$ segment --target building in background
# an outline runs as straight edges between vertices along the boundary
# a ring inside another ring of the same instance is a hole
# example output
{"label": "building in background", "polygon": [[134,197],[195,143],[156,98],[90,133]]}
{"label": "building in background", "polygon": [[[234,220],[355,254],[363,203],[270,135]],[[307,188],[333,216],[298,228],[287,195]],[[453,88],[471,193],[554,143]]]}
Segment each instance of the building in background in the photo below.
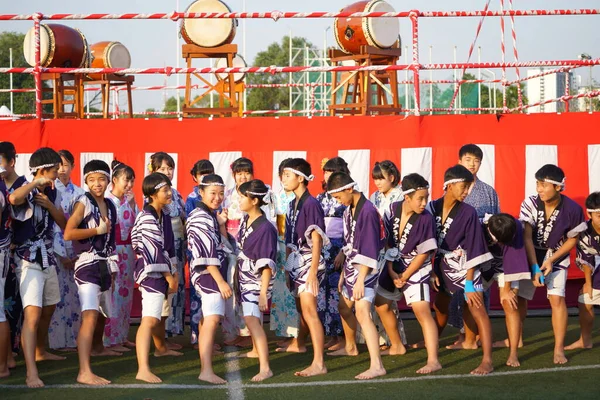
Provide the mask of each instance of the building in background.
{"label": "building in background", "polygon": [[[569,93],[576,93],[577,89],[574,85],[573,74],[570,72],[560,72],[531,79],[527,81],[526,90],[527,96],[530,104],[532,104],[558,98],[565,95],[565,91],[568,79],[569,89]],[[531,107],[527,109],[527,113],[538,113],[565,112],[565,102],[553,102],[547,104]],[[538,75],[552,69],[546,68],[532,68],[527,70],[527,77]],[[577,102],[570,102],[570,106],[576,106]],[[569,111],[575,111],[573,108]]]}

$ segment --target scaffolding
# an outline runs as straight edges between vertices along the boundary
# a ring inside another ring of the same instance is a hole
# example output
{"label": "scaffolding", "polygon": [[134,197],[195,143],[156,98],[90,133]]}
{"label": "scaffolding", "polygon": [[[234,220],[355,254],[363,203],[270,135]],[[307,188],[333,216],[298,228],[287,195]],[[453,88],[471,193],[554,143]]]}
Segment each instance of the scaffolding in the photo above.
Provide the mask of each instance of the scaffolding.
{"label": "scaffolding", "polygon": [[[309,115],[327,115],[329,102],[331,78],[331,74],[324,72],[303,72],[301,73],[290,73],[290,110],[305,110],[310,111]],[[308,67],[323,67],[331,65],[327,57],[325,48],[321,49],[306,46],[304,47],[292,47],[290,50],[290,65],[299,65],[295,62],[302,60],[300,65]]]}

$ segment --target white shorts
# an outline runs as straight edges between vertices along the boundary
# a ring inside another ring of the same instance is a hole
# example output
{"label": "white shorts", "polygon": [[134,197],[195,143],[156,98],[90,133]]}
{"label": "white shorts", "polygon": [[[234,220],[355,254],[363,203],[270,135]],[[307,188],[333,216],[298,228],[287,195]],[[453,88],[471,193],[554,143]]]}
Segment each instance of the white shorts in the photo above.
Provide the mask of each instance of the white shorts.
{"label": "white shorts", "polygon": [[216,315],[223,316],[225,315],[226,301],[222,297],[220,293],[210,293],[212,294],[199,293],[201,299],[202,305],[201,305],[203,317],[205,318],[209,316]]}
{"label": "white shorts", "polygon": [[150,292],[140,286],[140,290],[142,297],[142,318],[147,317],[151,317],[155,318],[160,321],[163,313],[164,305],[165,301],[165,297],[162,293]]}
{"label": "white shorts", "polygon": [[168,294],[166,298],[164,299],[161,313],[161,317],[169,317],[171,314],[171,307],[173,298],[175,294],[176,293],[170,293],[172,294]]}
{"label": "white shorts", "polygon": [[243,316],[245,317],[250,316],[258,318],[262,323],[263,316],[263,312],[260,311],[258,304],[257,304],[250,302],[242,302],[242,308]]}
{"label": "white shorts", "polygon": [[298,286],[297,290],[294,290],[292,294],[293,294],[294,297],[299,298],[302,293],[306,292],[311,294],[316,297],[318,296],[318,293],[316,294],[311,291],[307,286],[306,283],[305,283]]}
{"label": "white shorts", "polygon": [[41,307],[55,305],[60,302],[60,294],[56,267],[52,266],[42,271],[37,264],[33,264],[18,257],[15,257],[16,267],[16,275],[19,282],[19,288],[22,301],[23,309],[29,306]]}
{"label": "white shorts", "polygon": [[545,284],[547,288],[547,296],[553,295],[561,297],[565,297],[567,276],[567,269],[562,269],[553,272],[548,275],[545,279]]}
{"label": "white shorts", "polygon": [[[511,281],[510,283],[512,289],[518,289],[518,297],[528,300],[532,300],[534,296],[536,287],[535,287],[530,279],[522,279],[524,280]],[[495,279],[498,283],[498,287],[502,289],[505,285],[504,274],[502,273],[497,273],[491,281],[484,280],[484,289],[487,291]]]}
{"label": "white shorts", "polygon": [[[375,298],[376,292],[376,290],[372,288],[365,288],[365,292],[363,298],[360,299],[360,301],[366,301],[370,303],[373,303]],[[342,289],[342,295],[347,299],[352,300],[350,301],[355,301],[354,298],[351,298],[348,292],[348,291],[344,285]]]}
{"label": "white shorts", "polygon": [[92,310],[100,312],[105,318],[110,318],[111,314],[111,300],[112,302],[111,290],[107,290],[103,292],[100,291],[100,286],[96,284],[87,283],[78,285],[78,291],[81,307],[81,312]]}
{"label": "white shorts", "polygon": [[589,305],[600,305],[600,290],[597,289],[593,289],[592,296],[591,298],[588,294],[580,294],[578,299],[579,303]]}
{"label": "white shorts", "polygon": [[417,302],[422,301],[430,302],[430,295],[429,284],[425,283],[421,284],[412,284],[401,289],[397,289],[392,293],[380,286],[377,286],[376,293],[381,296],[388,300],[395,301],[400,301],[403,295],[405,298],[407,305]]}

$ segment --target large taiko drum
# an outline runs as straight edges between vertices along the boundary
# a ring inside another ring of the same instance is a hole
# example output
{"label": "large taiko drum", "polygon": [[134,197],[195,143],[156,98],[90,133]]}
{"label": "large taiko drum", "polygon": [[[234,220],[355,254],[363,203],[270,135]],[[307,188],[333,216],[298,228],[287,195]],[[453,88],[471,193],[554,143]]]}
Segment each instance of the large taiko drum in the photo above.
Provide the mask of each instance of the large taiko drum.
{"label": "large taiko drum", "polygon": [[[237,20],[226,18],[216,18],[196,19],[191,18],[184,19],[180,29],[181,35],[185,42],[189,44],[195,44],[202,47],[215,47],[231,43],[235,37],[237,25]],[[197,0],[186,9],[185,13],[230,13],[231,9],[223,2],[218,0]]]}
{"label": "large taiko drum", "polygon": [[[131,57],[127,48],[122,43],[114,41],[103,41],[90,45],[91,60],[91,68],[129,68],[131,65]],[[95,79],[100,79],[102,74],[90,74],[90,78]]]}
{"label": "large taiko drum", "polygon": [[[237,67],[243,68],[248,66],[247,65],[243,57],[237,54],[233,59],[232,66]],[[215,68],[227,68],[227,58],[220,58],[214,64]],[[233,74],[234,82],[241,82],[244,78],[246,74],[242,72],[238,72]],[[225,73],[216,73],[217,78],[220,80],[229,81],[229,74]]]}
{"label": "large taiko drum", "polygon": [[[334,24],[334,32],[336,40],[341,50],[350,54],[359,54],[361,46],[367,45],[383,49],[389,48],[397,46],[400,30],[398,18],[361,18],[336,18]],[[388,3],[382,0],[373,0],[369,1],[359,1],[342,9],[341,12],[395,12],[394,8]]]}
{"label": "large taiko drum", "polygon": [[[88,45],[85,36],[78,30],[64,25],[56,24],[40,24],[40,63],[41,67],[73,68],[88,67],[90,61]],[[29,65],[35,66],[35,29],[31,28],[25,36],[23,48],[25,59]]]}

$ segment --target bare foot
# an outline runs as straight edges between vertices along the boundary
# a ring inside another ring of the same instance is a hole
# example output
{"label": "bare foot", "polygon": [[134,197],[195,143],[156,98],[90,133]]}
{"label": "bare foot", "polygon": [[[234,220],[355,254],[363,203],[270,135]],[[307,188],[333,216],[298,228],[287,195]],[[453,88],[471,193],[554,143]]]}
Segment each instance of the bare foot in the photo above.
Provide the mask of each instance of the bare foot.
{"label": "bare foot", "polygon": [[36,376],[30,378],[26,378],[26,383],[29,388],[39,388],[44,387],[44,384],[42,380],[36,375]]}
{"label": "bare foot", "polygon": [[357,348],[355,347],[348,349],[345,347],[341,349],[339,349],[339,350],[327,353],[327,355],[332,356],[357,356],[359,353]]}
{"label": "bare foot", "polygon": [[356,376],[355,375],[355,379],[360,380],[369,380],[377,377],[386,375],[386,370],[382,367],[378,369],[369,369]]}
{"label": "bare foot", "polygon": [[230,340],[224,340],[223,343],[227,346],[235,346],[239,340],[240,341],[242,338],[239,336],[236,337]]}
{"label": "bare foot", "polygon": [[407,353],[406,347],[402,344],[398,345],[400,346],[392,346],[388,347],[388,349],[381,351],[381,355],[403,355]]}
{"label": "bare foot", "polygon": [[314,365],[314,364],[301,371],[295,372],[295,376],[304,377],[310,377],[314,376],[323,375],[327,373],[327,369],[326,369],[325,365]]}
{"label": "bare foot", "polygon": [[512,367],[520,367],[520,363],[517,356],[509,356],[507,360],[506,365]]}
{"label": "bare foot", "polygon": [[176,350],[167,349],[167,350],[163,352],[155,351],[154,354],[155,357],[157,357],[174,356],[179,357],[177,356],[181,356],[184,354],[182,352],[174,351]]}
{"label": "bare foot", "polygon": [[[493,347],[496,348],[508,348],[509,346],[509,342],[508,338],[503,340],[493,342]],[[523,347],[523,343],[522,338],[519,343],[518,349]]]}
{"label": "bare foot", "polygon": [[57,361],[64,360],[67,358],[63,356],[59,356],[45,351],[44,353],[40,354],[36,353],[36,362],[43,361]]}
{"label": "bare foot", "polygon": [[16,368],[16,362],[14,358],[10,356],[7,362],[7,366],[9,369],[13,369]]}
{"label": "bare foot", "polygon": [[416,371],[417,374],[428,374],[442,369],[442,365],[437,361],[432,363],[428,363],[423,367]]}
{"label": "bare foot", "polygon": [[336,351],[345,348],[345,342],[344,340],[340,340],[335,344],[327,348],[328,351]]}
{"label": "bare foot", "polygon": [[251,337],[242,337],[241,339],[236,342],[235,346],[238,347],[244,348],[245,347],[249,347],[253,345]]}
{"label": "bare foot", "polygon": [[568,361],[569,360],[565,357],[564,352],[559,352],[555,351],[554,354],[554,364],[566,364]]}
{"label": "bare foot", "polygon": [[198,377],[198,379],[209,383],[222,385],[227,383],[227,381],[219,377],[213,373],[209,373],[201,373]]}
{"label": "bare foot", "polygon": [[590,349],[594,346],[593,345],[591,341],[589,343],[585,343],[581,337],[580,339],[570,345],[566,346],[564,350],[584,349]]}
{"label": "bare foot", "polygon": [[276,345],[279,347],[288,347],[294,339],[295,338],[287,338],[276,342]]}
{"label": "bare foot", "polygon": [[0,372],[0,378],[5,378],[10,376],[10,371],[7,367],[6,370],[2,372]]}
{"label": "bare foot", "polygon": [[77,378],[77,382],[82,384],[94,386],[100,386],[107,385],[111,383],[110,381],[96,375],[91,372],[87,373],[82,373],[80,372]]}
{"label": "bare foot", "polygon": [[118,352],[127,352],[131,351],[131,349],[126,347],[122,345],[120,345],[110,346],[110,350]]}
{"label": "bare foot", "polygon": [[327,349],[333,346],[338,343],[338,338],[336,337],[332,337],[324,344],[324,348]]}
{"label": "bare foot", "polygon": [[98,351],[92,350],[91,352],[91,356],[97,357],[102,356],[122,356],[122,353],[114,351],[109,349],[103,348],[103,350],[102,351]]}
{"label": "bare foot", "polygon": [[478,349],[478,345],[475,341],[475,343],[471,343],[464,341],[460,342],[455,342],[454,344],[446,346],[447,349],[454,350],[474,350]]}
{"label": "bare foot", "polygon": [[472,375],[486,375],[490,373],[494,370],[493,366],[491,362],[482,362],[479,366],[470,373]]}
{"label": "bare foot", "polygon": [[420,342],[415,343],[411,345],[409,345],[409,348],[414,349],[421,349],[425,348],[425,344],[424,341],[420,341]]}
{"label": "bare foot", "polygon": [[166,347],[170,350],[178,350],[182,349],[183,346],[179,344],[168,341],[166,341]]}
{"label": "bare foot", "polygon": [[273,375],[272,371],[269,368],[269,370],[265,372],[261,372],[253,377],[251,380],[253,382],[260,382],[272,377]]}
{"label": "bare foot", "polygon": [[276,352],[282,352],[301,353],[305,353],[307,350],[305,346],[299,347],[297,341],[293,341],[289,346],[285,347],[280,347],[276,348]]}
{"label": "bare foot", "polygon": [[254,350],[251,351],[244,354],[240,355],[241,358],[259,358],[258,352]]}
{"label": "bare foot", "polygon": [[128,340],[126,340],[123,344],[125,347],[134,348],[136,347],[136,344],[135,343]]}
{"label": "bare foot", "polygon": [[136,374],[136,379],[139,380],[150,383],[161,383],[162,381],[159,377],[154,374],[149,370],[145,371],[138,371],[137,376]]}
{"label": "bare foot", "polygon": [[71,353],[73,352],[77,352],[77,348],[62,348],[60,349],[56,349],[56,351]]}

